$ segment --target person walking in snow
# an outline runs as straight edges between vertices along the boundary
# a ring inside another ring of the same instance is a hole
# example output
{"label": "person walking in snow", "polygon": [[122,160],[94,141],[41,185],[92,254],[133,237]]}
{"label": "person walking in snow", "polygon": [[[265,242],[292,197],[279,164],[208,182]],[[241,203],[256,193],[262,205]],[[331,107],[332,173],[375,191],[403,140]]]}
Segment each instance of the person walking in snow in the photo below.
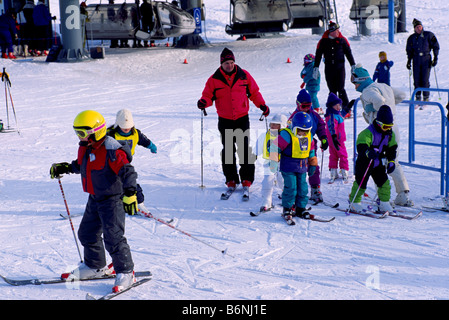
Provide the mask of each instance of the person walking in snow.
{"label": "person walking in snow", "polygon": [[134,265],[128,243],[124,235],[125,229],[125,212],[131,214],[137,210],[136,187],[137,174],[130,163],[131,153],[128,147],[121,144],[111,137],[106,135],[106,122],[101,114],[92,110],[87,110],[80,113],[75,117],[73,125],[75,132],[80,140],[77,159],[69,163],[65,162],[52,164],[50,171],[51,178],[60,178],[60,175],[72,173],[81,174],[83,190],[89,194],[88,200],[78,232],[79,239],[84,248],[84,263],[67,275],[67,280],[80,279],[101,278],[113,271],[106,264],[105,248],[110,254],[116,275],[116,280],[112,290],[118,292],[130,286],[136,281],[133,273]]}
{"label": "person walking in snow", "polygon": [[[283,215],[286,220],[290,221],[293,215],[302,218],[307,218],[306,206],[308,202],[308,187],[306,179],[306,175],[312,176],[317,168],[318,163],[315,151],[314,141],[311,132],[313,125],[312,120],[310,115],[302,111],[296,113],[292,118],[290,127],[281,130],[277,139],[273,141],[273,145],[277,147],[280,154],[280,168],[284,181],[284,186],[282,196]],[[294,205],[295,211],[291,212]]]}
{"label": "person walking in snow", "polygon": [[318,77],[315,79],[313,76],[315,57],[313,54],[307,54],[304,58],[304,66],[300,74],[303,81],[301,85],[301,89],[305,88],[309,93],[311,97],[312,105],[313,110],[320,114],[324,114],[320,106],[319,101],[317,96],[320,89],[320,74],[318,70]]}
{"label": "person walking in snow", "polygon": [[[129,147],[131,151],[131,155],[134,156],[136,146],[139,145],[150,150],[153,154],[157,154],[157,149],[156,145],[139,130],[135,127],[132,114],[128,109],[122,109],[117,112],[115,124],[111,126],[107,129],[107,135],[112,137],[118,141],[124,141]],[[139,209],[145,212],[149,212],[144,203],[144,195],[141,186],[137,183],[137,200]]]}
{"label": "person walking in snow", "polygon": [[369,178],[372,177],[377,187],[377,191],[380,202],[378,210],[383,213],[387,211],[392,212],[392,208],[390,204],[391,186],[387,175],[395,171],[396,165],[395,161],[396,157],[396,152],[398,147],[393,130],[393,115],[389,106],[383,104],[379,109],[375,120],[365,129],[358,135],[356,146],[358,154],[356,165],[355,179],[350,193],[349,202],[352,203],[349,211],[362,212],[361,198],[365,191]]}
{"label": "person walking in snow", "polygon": [[[326,133],[325,122],[318,113],[311,108],[312,103],[311,101],[311,97],[307,90],[303,89],[298,93],[296,100],[296,108],[294,112],[290,116],[288,121],[292,121],[292,120],[296,113],[301,112],[305,112],[310,116],[312,125],[311,130],[311,135],[314,141],[314,145],[313,146],[315,154],[317,154],[318,145],[314,135],[321,141],[321,148],[323,153],[328,147],[328,142]],[[323,198],[322,193],[320,187],[321,183],[320,174],[320,168],[317,164],[316,169],[312,175],[309,175],[309,183],[311,187],[311,194],[310,199],[315,202],[323,202]]]}
{"label": "person walking in snow", "polygon": [[[383,105],[389,105],[394,118],[396,113],[396,104],[400,103],[405,97],[405,93],[399,90],[393,88],[383,83],[377,83],[372,80],[367,70],[359,63],[354,70],[351,77],[351,81],[354,85],[357,91],[361,93],[360,97],[363,107],[363,117],[368,124],[372,124],[376,118],[379,108]],[[396,169],[390,174],[394,182],[397,195],[394,203],[401,206],[414,206],[413,201],[409,199],[409,193],[410,189],[401,165],[400,165],[396,159]],[[394,124],[393,129],[397,143],[400,145],[400,140],[399,129]],[[344,110],[348,113],[348,110],[353,104],[355,100],[352,100],[348,107]]]}
{"label": "person walking in snow", "polygon": [[[431,68],[436,66],[438,61],[439,49],[440,49],[438,41],[435,35],[429,31],[424,31],[421,21],[414,19],[413,21],[414,33],[408,37],[406,45],[406,51],[408,60],[406,66],[408,70],[412,70],[412,61],[413,63],[413,70],[414,88],[430,88],[430,83],[429,81]],[[422,96],[424,101],[429,101],[429,91],[423,91]],[[416,100],[421,101],[421,90],[416,93]],[[431,55],[431,51],[433,51],[433,61]]]}
{"label": "person walking in snow", "polygon": [[394,62],[390,60],[387,60],[387,56],[386,52],[382,51],[380,52],[379,53],[379,58],[380,62],[377,65],[374,72],[373,77],[373,81],[377,81],[379,83],[384,83],[388,85],[390,85],[390,69],[394,64]]}
{"label": "person walking in snow", "polygon": [[319,68],[322,57],[324,57],[325,71],[325,77],[329,91],[337,95],[342,101],[344,107],[348,104],[349,100],[345,88],[345,81],[346,77],[345,68],[345,56],[352,68],[356,65],[348,40],[344,37],[340,31],[340,27],[337,23],[330,21],[327,32],[325,31],[317,46],[314,65],[314,78],[318,80]]}
{"label": "person walking in snow", "polygon": [[18,36],[16,25],[16,13],[14,9],[8,9],[6,13],[2,14],[0,17],[0,41],[2,53],[2,58],[7,59],[16,59],[13,48],[13,36],[16,40]]}
{"label": "person walking in snow", "polygon": [[[267,117],[271,111],[266,104],[256,82],[249,72],[243,69],[235,63],[235,57],[232,51],[225,47],[220,56],[220,66],[215,72],[207,81],[201,97],[197,103],[198,109],[203,110],[211,106],[215,101],[215,105],[218,115],[218,127],[221,137],[223,148],[221,154],[222,167],[225,178],[225,182],[228,188],[235,188],[241,181],[244,188],[249,188],[254,180],[255,164],[254,166],[255,158],[249,144],[249,134],[250,124],[248,112],[249,112],[249,99],[263,112],[263,116]],[[240,165],[240,170],[237,172],[236,152],[238,153]]]}
{"label": "person walking in snow", "polygon": [[45,0],[39,0],[35,7],[33,11],[33,20],[35,29],[36,43],[35,42],[36,47],[35,54],[38,55],[48,55],[48,52],[51,34],[51,24],[52,18],[48,8],[45,4]]}
{"label": "person walking in snow", "polygon": [[325,118],[327,139],[329,142],[329,157],[330,183],[334,182],[338,177],[338,167],[340,167],[342,176],[344,182],[347,182],[349,177],[348,173],[349,169],[348,156],[345,144],[346,138],[344,120],[345,112],[341,110],[342,101],[334,93],[330,93],[327,100]]}
{"label": "person walking in snow", "polygon": [[273,191],[276,186],[282,190],[283,188],[283,177],[279,170],[279,166],[280,156],[276,148],[272,145],[274,140],[279,136],[281,130],[286,128],[287,124],[287,116],[278,113],[273,116],[269,122],[269,130],[258,138],[256,145],[257,155],[262,155],[263,161],[263,169],[264,177],[262,181],[261,196],[262,194],[262,204],[259,211],[268,211],[273,207],[272,198]]}

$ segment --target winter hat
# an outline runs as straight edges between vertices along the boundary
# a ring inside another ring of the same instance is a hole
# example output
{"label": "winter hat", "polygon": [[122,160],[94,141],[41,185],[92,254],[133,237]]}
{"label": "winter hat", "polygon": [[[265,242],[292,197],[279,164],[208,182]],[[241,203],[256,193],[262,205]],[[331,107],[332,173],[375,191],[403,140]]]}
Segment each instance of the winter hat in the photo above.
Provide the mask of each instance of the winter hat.
{"label": "winter hat", "polygon": [[393,124],[393,116],[391,110],[391,108],[387,105],[383,105],[378,109],[376,120],[384,124]]}
{"label": "winter hat", "polygon": [[361,83],[368,79],[370,79],[370,75],[368,71],[359,63],[360,64],[357,64],[352,72],[351,81],[353,83]]}
{"label": "winter hat", "polygon": [[387,55],[385,51],[380,51],[379,54],[379,58],[383,57],[385,58],[380,60],[387,60]]}
{"label": "winter hat", "polygon": [[303,104],[307,104],[311,105],[311,97],[307,90],[303,89],[302,89],[297,96],[296,101],[296,102],[298,105]]}
{"label": "winter hat", "polygon": [[335,95],[335,94],[331,92],[328,97],[328,99],[326,103],[326,107],[329,108],[329,109],[338,104],[342,105],[342,100]]}
{"label": "winter hat", "polygon": [[235,57],[232,51],[225,47],[221,53],[220,58],[220,64],[224,63],[226,61],[231,60],[235,62]]}
{"label": "winter hat", "polygon": [[419,20],[415,18],[412,23],[413,23],[413,26],[414,28],[419,25],[422,25],[422,22]]}
{"label": "winter hat", "polygon": [[315,58],[316,57],[312,54],[308,54],[304,56],[304,65],[314,62]]}
{"label": "winter hat", "polygon": [[132,114],[129,110],[125,109],[122,109],[117,112],[115,125],[121,128],[122,129],[130,129],[134,127],[134,123],[133,119]]}
{"label": "winter hat", "polygon": [[330,32],[332,32],[340,28],[339,24],[332,21],[331,20],[328,26],[329,33]]}
{"label": "winter hat", "polygon": [[285,128],[287,125],[287,117],[285,115],[278,113],[271,118],[270,124],[280,124],[281,126],[281,128]]}

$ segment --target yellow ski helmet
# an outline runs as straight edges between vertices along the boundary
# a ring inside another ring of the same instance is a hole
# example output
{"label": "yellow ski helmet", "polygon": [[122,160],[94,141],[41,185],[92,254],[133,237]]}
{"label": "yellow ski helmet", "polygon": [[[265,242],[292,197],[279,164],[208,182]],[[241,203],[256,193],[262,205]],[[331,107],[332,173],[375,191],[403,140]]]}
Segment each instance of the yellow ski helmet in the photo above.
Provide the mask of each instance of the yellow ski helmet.
{"label": "yellow ski helmet", "polygon": [[98,141],[105,137],[107,129],[105,119],[101,114],[96,111],[91,110],[83,111],[76,116],[74,120],[73,127],[77,135],[81,138],[85,138],[90,137],[93,141]]}

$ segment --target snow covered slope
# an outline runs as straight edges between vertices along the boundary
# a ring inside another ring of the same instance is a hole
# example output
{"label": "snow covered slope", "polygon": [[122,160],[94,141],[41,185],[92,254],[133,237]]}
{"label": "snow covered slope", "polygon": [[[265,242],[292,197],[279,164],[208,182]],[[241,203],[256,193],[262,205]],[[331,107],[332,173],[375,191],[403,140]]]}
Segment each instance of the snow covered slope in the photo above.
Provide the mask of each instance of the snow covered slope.
{"label": "snow covered slope", "polygon": [[[176,227],[229,254],[225,254],[151,219],[139,217],[127,217],[126,234],[137,270],[152,270],[154,280],[118,297],[122,299],[190,299],[194,300],[243,299],[265,300],[318,299],[447,299],[449,295],[448,258],[449,215],[441,212],[425,212],[419,220],[411,221],[394,218],[378,220],[343,213],[324,206],[313,207],[313,213],[325,217],[337,217],[331,224],[299,220],[293,228],[281,220],[280,208],[253,218],[248,213],[259,208],[262,172],[258,164],[250,201],[242,203],[239,190],[227,201],[219,200],[224,184],[219,157],[220,147],[216,112],[212,107],[204,119],[204,189],[200,188],[200,145],[201,117],[196,105],[207,79],[219,65],[219,55],[225,46],[233,50],[238,64],[254,76],[272,113],[293,111],[299,87],[303,55],[314,52],[320,36],[310,34],[310,30],[296,30],[280,36],[240,41],[225,34],[224,29],[229,13],[228,0],[205,0],[208,18],[205,38],[211,43],[198,50],[166,48],[163,41],[158,47],[149,49],[106,49],[106,59],[74,63],[44,63],[41,57],[32,62],[1,60],[12,81],[11,91],[21,134],[0,133],[1,154],[0,159],[0,274],[21,279],[32,277],[52,277],[76,267],[79,259],[69,222],[59,216],[65,209],[58,183],[48,177],[51,163],[73,160],[76,156],[78,139],[72,129],[73,118],[82,110],[95,109],[103,114],[108,124],[113,124],[118,109],[127,108],[133,112],[135,123],[158,147],[157,155],[138,147],[133,161],[146,197],[146,205],[157,218],[173,220]],[[391,70],[392,84],[409,94],[409,74],[406,68],[405,43],[409,33],[396,35],[394,44],[388,43],[387,21],[382,21],[371,37],[355,40],[356,27],[348,17],[351,0],[338,1],[339,20],[343,34],[349,39],[355,59],[372,72],[378,60],[378,52],[384,50],[395,64]],[[449,80],[444,76],[449,66],[446,35],[448,27],[445,15],[449,5],[444,1],[408,0],[407,19],[410,25],[414,17],[422,20],[425,28],[434,32],[440,41],[441,53],[437,69],[439,88],[449,88]],[[92,283],[13,287],[0,280],[0,299],[84,299],[87,292],[98,296],[110,290],[114,281],[106,280]],[[429,205],[440,206],[439,176],[436,172],[404,167],[411,189],[411,196],[417,206]],[[440,132],[440,113],[434,106],[417,112],[417,138],[438,144]],[[328,186],[327,151],[324,158],[322,191],[326,200],[346,208],[351,185],[338,182]],[[70,175],[61,179],[71,214],[81,213],[87,200],[76,175]],[[402,137],[401,160],[407,161],[408,105],[399,105],[397,119]],[[439,167],[439,149],[419,146],[416,163]],[[250,115],[254,137],[265,131],[265,123],[259,121],[260,111],[252,105]],[[348,152],[352,155],[353,121],[347,120]],[[319,98],[324,107],[328,92],[323,78]],[[359,97],[347,77],[346,88],[351,99]],[[446,104],[447,94],[432,93],[432,100]],[[376,193],[371,181],[367,192],[372,196]],[[365,128],[364,120],[358,117],[358,129]],[[3,106],[0,116],[5,122],[7,115]],[[81,221],[78,217],[73,219],[76,230]],[[52,0],[53,13],[59,2]],[[435,88],[435,77],[432,73],[431,84]],[[16,124],[9,112],[10,124]]]}

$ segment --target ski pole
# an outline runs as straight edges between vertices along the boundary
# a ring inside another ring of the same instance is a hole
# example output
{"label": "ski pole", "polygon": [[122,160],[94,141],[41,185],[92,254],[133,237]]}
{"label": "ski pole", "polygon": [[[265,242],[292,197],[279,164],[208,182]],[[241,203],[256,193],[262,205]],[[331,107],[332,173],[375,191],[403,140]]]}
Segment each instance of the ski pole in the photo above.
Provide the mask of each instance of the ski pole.
{"label": "ski pole", "polygon": [[409,70],[409,85],[410,99],[412,99],[412,96],[411,83],[412,70]]}
{"label": "ski pole", "polygon": [[222,252],[220,253],[228,255],[233,258],[235,258],[233,256],[227,253],[227,249],[222,250],[198,238],[197,238],[190,234],[170,224],[165,221],[154,216],[149,212],[141,211],[143,210],[138,209],[138,211],[142,213],[145,217],[151,218],[175,230],[183,234],[188,236],[193,239],[206,245],[216,250]]}
{"label": "ski pole", "polygon": [[203,181],[203,130],[204,132],[203,123],[203,116],[208,116],[204,108],[201,113],[201,183],[200,188],[205,188]]}
{"label": "ski pole", "polygon": [[346,215],[350,215],[350,209],[352,206],[359,191],[361,187],[370,168],[371,164],[373,161],[373,159],[371,159],[366,170],[364,175],[354,196],[348,208],[345,212]]}
{"label": "ski pole", "polygon": [[74,237],[78,252],[80,257],[81,263],[83,263],[83,261],[78,243],[75,233],[74,227],[72,221],[70,213],[66,199],[60,178],[59,176],[58,179],[58,180],[61,192],[64,202],[68,216],[68,217],[72,231]]}
{"label": "ski pole", "polygon": [[[434,66],[433,70],[434,69],[435,80],[438,91],[439,90],[439,86],[438,83],[437,78],[436,69]],[[438,92],[439,98],[439,100],[441,100],[441,96],[439,91]]]}
{"label": "ski pole", "polygon": [[12,95],[10,89],[11,84],[8,78],[7,84],[6,84],[9,96],[11,102],[11,106],[12,108],[15,121],[17,127],[17,131],[20,136],[20,132],[19,127],[15,110],[13,99],[12,100]]}

